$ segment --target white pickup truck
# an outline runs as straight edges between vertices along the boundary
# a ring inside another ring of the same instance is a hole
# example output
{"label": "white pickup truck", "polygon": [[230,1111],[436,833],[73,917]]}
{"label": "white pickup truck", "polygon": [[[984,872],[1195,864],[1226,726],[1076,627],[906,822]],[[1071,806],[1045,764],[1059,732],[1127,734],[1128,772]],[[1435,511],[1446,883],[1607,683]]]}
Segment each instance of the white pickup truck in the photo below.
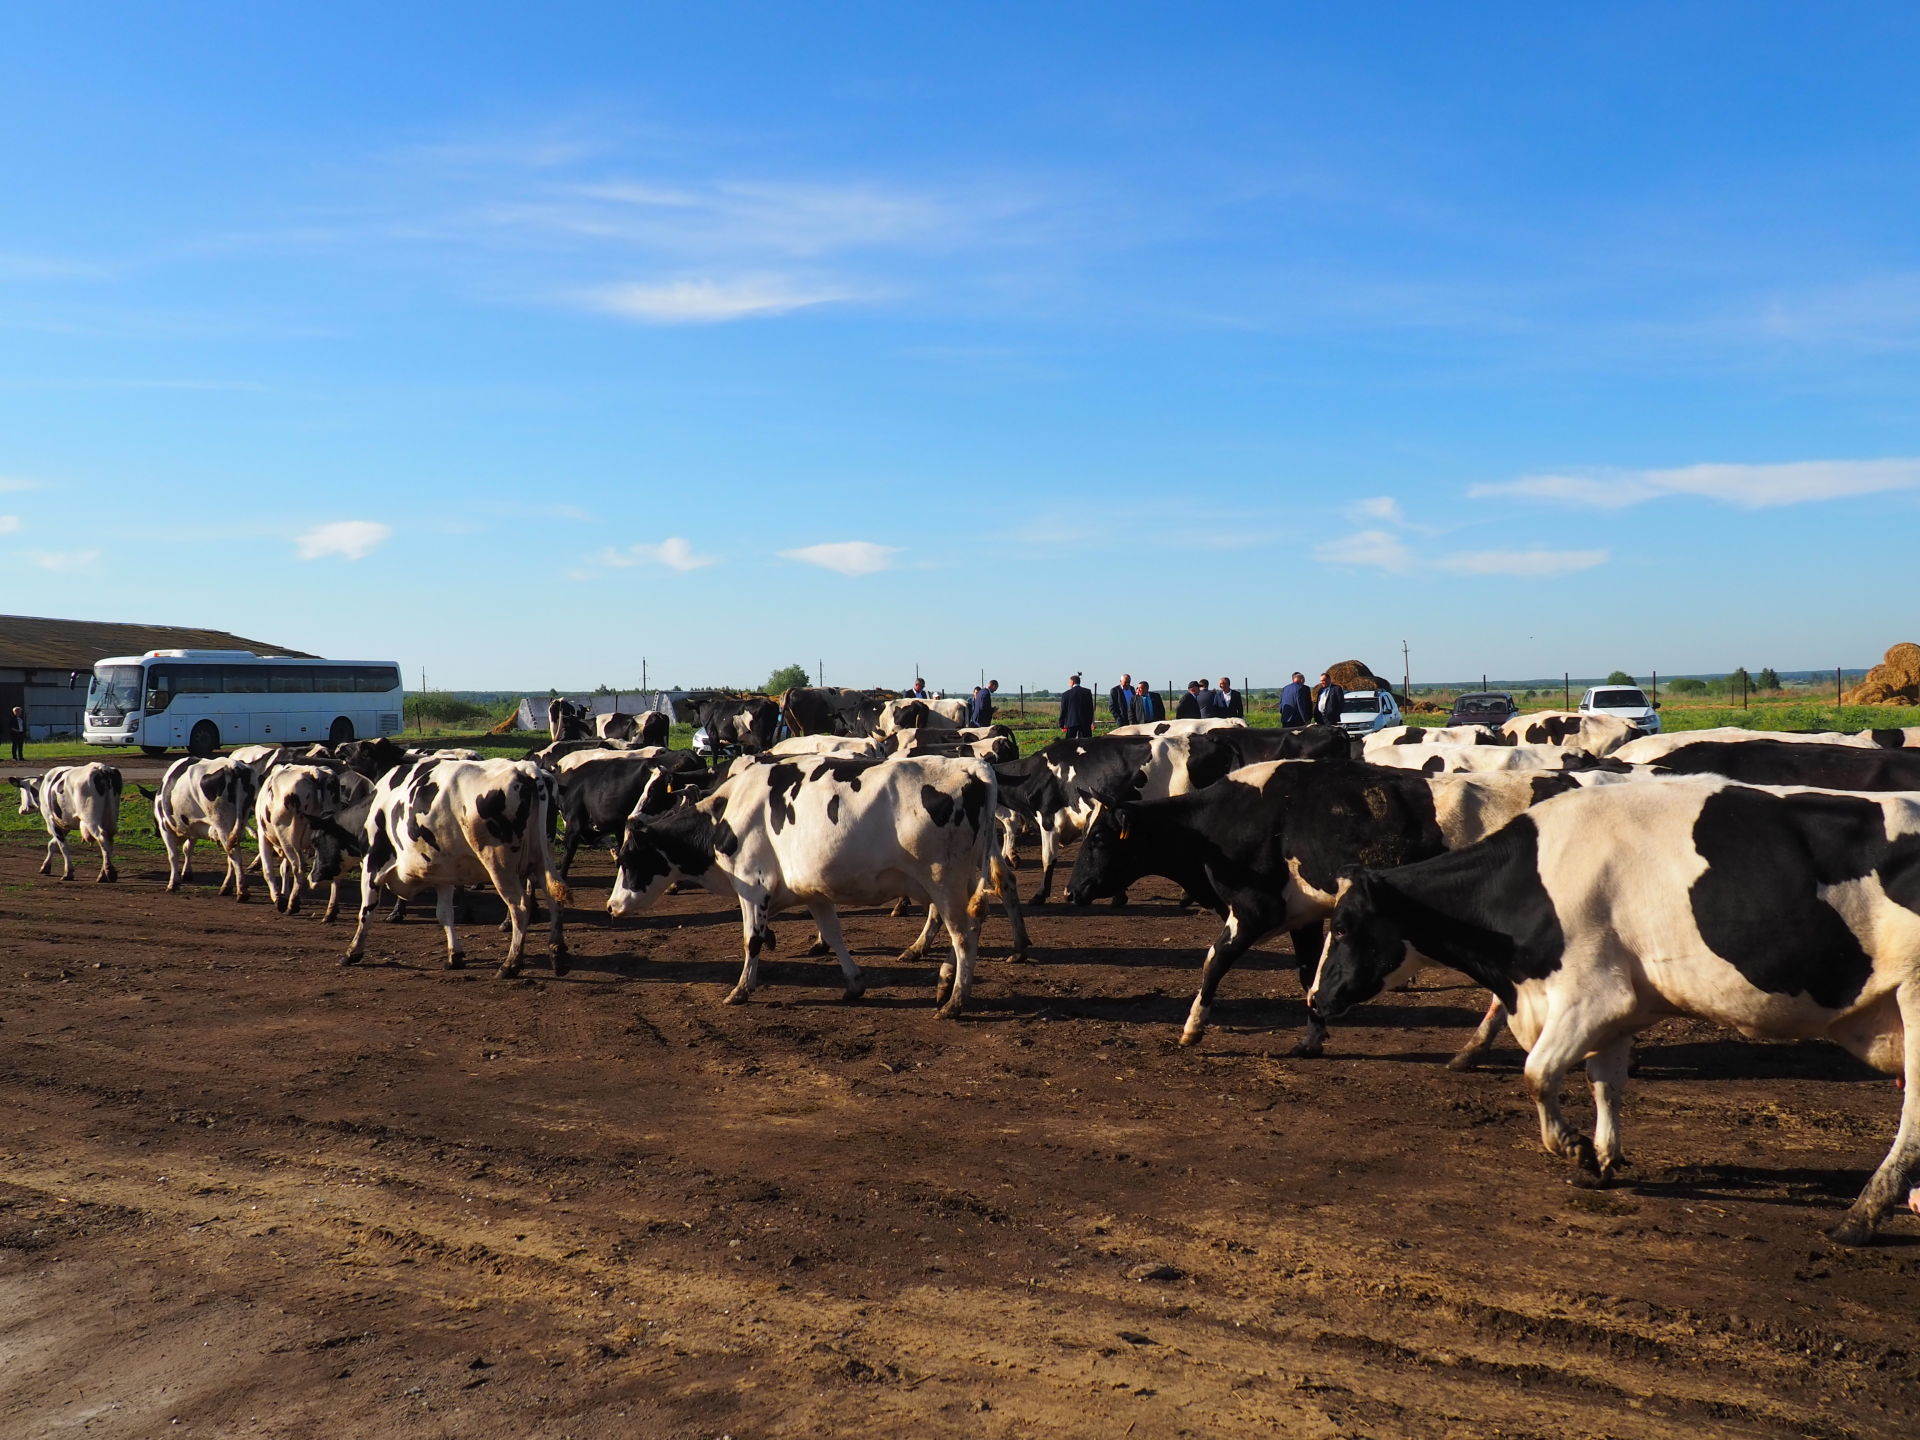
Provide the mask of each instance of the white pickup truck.
{"label": "white pickup truck", "polygon": [[1362,736],[1376,730],[1404,723],[1397,701],[1391,691],[1354,690],[1346,692],[1342,701],[1339,724],[1350,736]]}

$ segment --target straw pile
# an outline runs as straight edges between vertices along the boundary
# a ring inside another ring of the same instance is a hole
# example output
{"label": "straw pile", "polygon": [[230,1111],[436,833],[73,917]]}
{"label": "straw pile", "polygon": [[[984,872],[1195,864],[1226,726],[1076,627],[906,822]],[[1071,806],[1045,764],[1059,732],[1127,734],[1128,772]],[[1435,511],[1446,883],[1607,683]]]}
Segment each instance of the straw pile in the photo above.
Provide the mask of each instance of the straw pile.
{"label": "straw pile", "polygon": [[1920,704],[1920,645],[1904,642],[1895,645],[1888,650],[1882,663],[1870,670],[1863,682],[1843,697],[1845,704],[1889,704],[1912,705]]}

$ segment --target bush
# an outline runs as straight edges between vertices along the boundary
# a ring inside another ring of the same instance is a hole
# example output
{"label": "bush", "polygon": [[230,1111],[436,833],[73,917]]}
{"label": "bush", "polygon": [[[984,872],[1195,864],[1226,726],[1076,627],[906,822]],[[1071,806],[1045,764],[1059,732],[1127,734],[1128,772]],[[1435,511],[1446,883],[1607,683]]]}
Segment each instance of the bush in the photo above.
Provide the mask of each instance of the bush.
{"label": "bush", "polygon": [[1708,688],[1706,682],[1696,678],[1682,677],[1669,681],[1667,687],[1670,694],[1683,695],[1705,694]]}
{"label": "bush", "polygon": [[487,706],[446,693],[428,692],[407,694],[404,704],[405,719],[408,726],[447,728],[484,722],[490,724],[499,717]]}
{"label": "bush", "polygon": [[1616,669],[1607,676],[1605,683],[1609,685],[1632,685],[1636,683],[1632,676],[1623,671]]}
{"label": "bush", "polygon": [[771,696],[777,696],[788,689],[803,688],[812,685],[811,676],[804,666],[797,664],[791,664],[774,670],[769,677],[764,688],[764,693]]}

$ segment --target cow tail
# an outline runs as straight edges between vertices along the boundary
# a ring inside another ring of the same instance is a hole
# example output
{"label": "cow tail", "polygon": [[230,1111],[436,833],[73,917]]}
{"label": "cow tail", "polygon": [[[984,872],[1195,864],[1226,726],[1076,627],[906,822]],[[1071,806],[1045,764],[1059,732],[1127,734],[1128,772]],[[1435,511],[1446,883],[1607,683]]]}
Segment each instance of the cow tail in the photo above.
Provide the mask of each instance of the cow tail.
{"label": "cow tail", "polygon": [[968,912],[970,918],[977,919],[984,917],[991,904],[1003,897],[1002,886],[1011,882],[1011,872],[1001,853],[996,816],[998,809],[998,784],[996,779],[989,782],[987,802],[983,809],[982,854],[980,881],[969,901]]}
{"label": "cow tail", "polygon": [[558,782],[551,772],[540,770],[538,774],[539,793],[546,811],[544,822],[532,828],[539,851],[539,860],[550,902],[557,907],[571,904],[570,888],[557,869],[554,859],[554,835],[559,803]]}

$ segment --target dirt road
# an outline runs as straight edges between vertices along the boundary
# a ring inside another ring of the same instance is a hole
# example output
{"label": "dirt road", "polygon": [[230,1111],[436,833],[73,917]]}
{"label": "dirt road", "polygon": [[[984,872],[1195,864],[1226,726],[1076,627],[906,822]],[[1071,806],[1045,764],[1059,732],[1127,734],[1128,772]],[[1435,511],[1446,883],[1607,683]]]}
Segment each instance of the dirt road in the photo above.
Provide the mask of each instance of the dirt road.
{"label": "dirt road", "polygon": [[[748,1436],[1911,1436],[1920,1388],[1920,1222],[1895,1219],[1887,1246],[1847,1252],[1820,1237],[1887,1147],[1899,1095],[1832,1048],[1749,1046],[1703,1026],[1670,1025],[1650,1035],[1626,1111],[1635,1182],[1605,1193],[1578,1191],[1538,1148],[1510,1040],[1483,1074],[1443,1070],[1483,997],[1449,985],[1392,997],[1337,1031],[1327,1060],[1284,1058],[1303,1014],[1283,941],[1235,975],[1204,1047],[1173,1043],[1211,923],[1143,886],[1130,912],[1045,910],[1034,917],[1035,963],[986,960],[974,1015],[954,1024],[930,1017],[930,971],[889,963],[915,923],[855,914],[846,929],[879,983],[863,1005],[842,1006],[833,963],[791,959],[811,935],[782,921],[771,989],[744,1008],[717,1003],[738,969],[737,920],[708,895],[669,898],[658,918],[615,924],[603,914],[606,860],[582,865],[573,976],[501,982],[487,969],[445,973],[431,925],[379,927],[365,969],[341,969],[344,929],[213,898],[211,880],[168,897],[157,855],[129,852],[118,887],[41,880],[37,845],[0,843],[0,1093],[7,1110],[0,1212],[0,1435],[37,1436],[699,1437]],[[500,937],[477,928],[469,951],[483,966]]]}

